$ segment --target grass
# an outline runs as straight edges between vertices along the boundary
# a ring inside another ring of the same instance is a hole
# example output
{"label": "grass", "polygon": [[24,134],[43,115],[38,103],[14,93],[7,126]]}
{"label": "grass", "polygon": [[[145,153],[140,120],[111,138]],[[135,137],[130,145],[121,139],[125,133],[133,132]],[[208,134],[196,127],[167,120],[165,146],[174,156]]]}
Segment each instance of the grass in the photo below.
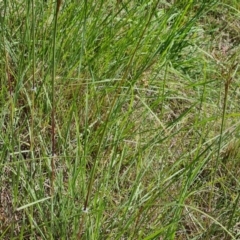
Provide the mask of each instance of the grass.
{"label": "grass", "polygon": [[240,131],[239,112],[239,56],[240,4],[235,0],[207,1],[94,1],[8,1],[4,0],[0,2],[1,19],[0,103],[1,108],[0,159],[0,239],[227,239],[238,239],[240,235],[239,188]]}

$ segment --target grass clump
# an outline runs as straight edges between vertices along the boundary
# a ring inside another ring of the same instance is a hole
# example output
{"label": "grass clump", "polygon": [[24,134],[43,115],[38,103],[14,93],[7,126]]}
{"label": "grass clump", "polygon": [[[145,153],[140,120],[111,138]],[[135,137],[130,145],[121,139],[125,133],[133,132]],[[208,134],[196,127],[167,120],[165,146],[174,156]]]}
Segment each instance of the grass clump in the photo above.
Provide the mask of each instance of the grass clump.
{"label": "grass clump", "polygon": [[108,1],[34,1],[22,1],[15,0],[0,2],[1,18],[1,49],[2,59],[0,63],[1,85],[0,94],[2,131],[0,135],[0,170],[1,174],[0,197],[0,238],[5,239],[198,239],[239,239],[239,234],[239,119],[239,35],[240,7],[237,1]]}

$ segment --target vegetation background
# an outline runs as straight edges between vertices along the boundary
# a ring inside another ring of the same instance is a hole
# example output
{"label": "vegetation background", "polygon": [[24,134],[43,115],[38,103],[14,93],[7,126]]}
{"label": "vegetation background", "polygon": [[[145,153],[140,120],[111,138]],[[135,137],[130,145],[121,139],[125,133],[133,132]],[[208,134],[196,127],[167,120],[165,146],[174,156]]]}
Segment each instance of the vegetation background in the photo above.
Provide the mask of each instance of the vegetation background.
{"label": "vegetation background", "polygon": [[238,0],[168,0],[124,0],[120,1],[106,0],[63,1],[21,0],[0,0],[0,50],[1,54],[0,67],[0,118],[2,129],[0,136],[0,239],[204,239],[240,239],[240,206],[239,202],[240,188],[240,73],[239,68],[240,36],[240,4]]}

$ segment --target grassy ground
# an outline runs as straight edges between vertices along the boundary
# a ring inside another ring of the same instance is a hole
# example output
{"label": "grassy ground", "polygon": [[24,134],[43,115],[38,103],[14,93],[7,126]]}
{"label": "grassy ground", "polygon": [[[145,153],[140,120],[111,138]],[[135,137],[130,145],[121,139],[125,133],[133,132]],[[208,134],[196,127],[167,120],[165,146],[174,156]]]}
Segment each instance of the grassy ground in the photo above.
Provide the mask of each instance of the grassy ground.
{"label": "grassy ground", "polygon": [[240,177],[240,106],[240,73],[239,69],[240,35],[240,4],[238,0],[205,1],[149,1],[145,0],[137,1],[50,1],[2,0],[0,4],[1,38],[0,82],[1,130],[0,138],[0,239],[204,239],[240,239]]}

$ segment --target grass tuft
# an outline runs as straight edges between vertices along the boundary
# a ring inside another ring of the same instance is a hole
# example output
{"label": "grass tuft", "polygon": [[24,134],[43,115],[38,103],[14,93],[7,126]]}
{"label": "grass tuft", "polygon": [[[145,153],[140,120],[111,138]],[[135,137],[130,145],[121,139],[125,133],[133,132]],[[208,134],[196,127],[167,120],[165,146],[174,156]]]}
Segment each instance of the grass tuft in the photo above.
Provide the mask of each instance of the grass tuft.
{"label": "grass tuft", "polygon": [[1,46],[0,77],[1,132],[0,138],[0,239],[218,239],[239,239],[239,168],[240,147],[239,102],[239,54],[240,8],[238,1],[230,0],[182,1],[94,1],[31,1],[0,1]]}

